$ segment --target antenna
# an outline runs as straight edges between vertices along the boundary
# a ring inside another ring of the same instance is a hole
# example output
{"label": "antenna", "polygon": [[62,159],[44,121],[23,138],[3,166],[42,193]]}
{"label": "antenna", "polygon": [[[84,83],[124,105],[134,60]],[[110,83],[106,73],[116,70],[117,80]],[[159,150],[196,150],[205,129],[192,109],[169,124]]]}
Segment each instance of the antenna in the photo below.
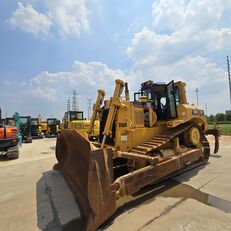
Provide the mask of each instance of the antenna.
{"label": "antenna", "polygon": [[90,120],[90,115],[92,102],[93,98],[87,98],[88,102],[88,120]]}

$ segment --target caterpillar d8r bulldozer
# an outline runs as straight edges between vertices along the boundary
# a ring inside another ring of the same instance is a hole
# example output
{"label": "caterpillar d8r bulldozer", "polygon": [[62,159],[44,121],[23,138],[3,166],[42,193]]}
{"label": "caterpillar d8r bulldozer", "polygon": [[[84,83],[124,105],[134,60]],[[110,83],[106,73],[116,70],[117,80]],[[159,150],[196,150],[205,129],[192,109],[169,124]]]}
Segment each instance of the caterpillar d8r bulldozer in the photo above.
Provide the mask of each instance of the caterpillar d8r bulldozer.
{"label": "caterpillar d8r bulldozer", "polygon": [[[100,129],[99,142],[91,142],[74,130],[63,130],[57,140],[56,155],[58,162],[53,168],[60,171],[73,193],[79,205],[86,222],[85,230],[95,230],[115,212],[121,197],[135,193],[144,186],[158,182],[166,178],[207,162],[210,155],[210,147],[206,135],[211,134],[215,136],[215,154],[218,150],[218,140],[219,132],[215,129],[209,131],[203,109],[198,106],[187,104],[185,82],[156,83],[149,81],[142,83],[140,91],[134,94],[134,101],[130,100],[127,84],[120,80],[116,80],[115,91],[108,104],[101,106],[104,99],[104,91],[99,90],[97,99],[94,108],[88,133],[92,132],[95,119],[100,119]],[[125,97],[121,95],[125,87]]]}

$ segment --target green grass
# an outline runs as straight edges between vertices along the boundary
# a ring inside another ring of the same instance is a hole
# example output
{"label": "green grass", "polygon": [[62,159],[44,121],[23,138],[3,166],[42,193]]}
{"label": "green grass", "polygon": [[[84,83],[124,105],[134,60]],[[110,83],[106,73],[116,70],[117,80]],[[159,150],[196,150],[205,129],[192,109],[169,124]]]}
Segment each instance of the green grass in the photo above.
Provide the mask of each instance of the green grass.
{"label": "green grass", "polygon": [[[217,124],[217,128],[218,126],[221,130],[221,134],[224,135],[231,135],[231,124]],[[209,128],[213,128],[215,126],[213,124],[209,124]]]}

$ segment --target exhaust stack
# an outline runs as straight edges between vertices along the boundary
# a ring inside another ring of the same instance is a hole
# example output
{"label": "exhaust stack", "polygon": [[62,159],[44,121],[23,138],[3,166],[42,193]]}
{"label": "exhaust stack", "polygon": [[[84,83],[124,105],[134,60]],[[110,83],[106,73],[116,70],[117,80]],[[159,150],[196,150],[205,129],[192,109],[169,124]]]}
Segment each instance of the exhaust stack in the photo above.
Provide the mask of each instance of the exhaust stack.
{"label": "exhaust stack", "polygon": [[130,101],[129,91],[128,84],[129,83],[125,82],[125,97],[126,101]]}

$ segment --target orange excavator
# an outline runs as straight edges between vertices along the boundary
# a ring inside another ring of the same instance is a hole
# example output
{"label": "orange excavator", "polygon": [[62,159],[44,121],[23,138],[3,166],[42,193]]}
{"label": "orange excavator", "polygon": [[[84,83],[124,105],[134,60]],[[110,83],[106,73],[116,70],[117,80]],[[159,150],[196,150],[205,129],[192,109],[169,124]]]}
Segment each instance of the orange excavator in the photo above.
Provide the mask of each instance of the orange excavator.
{"label": "orange excavator", "polygon": [[1,110],[0,113],[0,156],[5,157],[8,159],[15,159],[19,157],[19,145],[18,128],[15,126],[7,125],[3,125],[1,117]]}

